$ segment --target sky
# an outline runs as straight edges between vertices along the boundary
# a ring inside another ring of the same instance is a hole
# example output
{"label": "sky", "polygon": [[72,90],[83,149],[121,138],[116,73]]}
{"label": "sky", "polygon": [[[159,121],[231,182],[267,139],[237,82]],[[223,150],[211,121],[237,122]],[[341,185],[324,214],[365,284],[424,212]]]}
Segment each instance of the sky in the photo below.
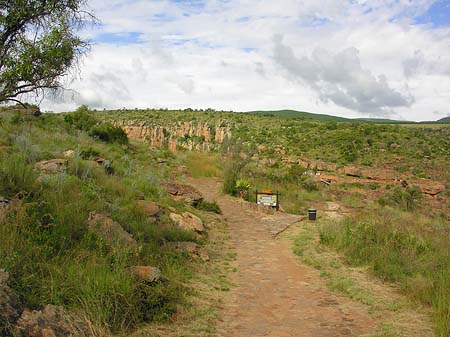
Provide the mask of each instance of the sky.
{"label": "sky", "polygon": [[56,111],[72,110],[83,103],[95,109],[139,108],[196,108],[241,111],[291,109],[349,117],[375,117],[411,120],[434,120],[450,115],[450,0],[231,0],[89,0],[89,7],[101,23],[85,27],[79,34],[92,43],[91,51],[81,62],[78,70],[66,85],[69,90],[62,94],[45,98],[40,105],[43,110]]}

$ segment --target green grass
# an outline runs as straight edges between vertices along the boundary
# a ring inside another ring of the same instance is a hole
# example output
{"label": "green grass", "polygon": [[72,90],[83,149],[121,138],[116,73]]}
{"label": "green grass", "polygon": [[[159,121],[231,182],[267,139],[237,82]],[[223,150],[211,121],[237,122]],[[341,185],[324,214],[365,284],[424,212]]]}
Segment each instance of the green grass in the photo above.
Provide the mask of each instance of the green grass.
{"label": "green grass", "polygon": [[206,153],[192,152],[186,153],[186,164],[190,175],[195,178],[204,177],[221,177],[222,173],[222,168],[219,157],[217,155]]}
{"label": "green grass", "polygon": [[[135,201],[142,197],[151,200],[156,200],[164,206],[183,210],[185,206],[170,200],[160,185],[169,178],[170,171],[178,164],[163,151],[151,151],[143,144],[110,143],[90,137],[88,132],[68,125],[61,115],[44,115],[39,118],[29,118],[3,112],[0,130],[0,145],[7,147],[0,152],[0,196],[13,200],[12,205],[0,227],[0,267],[10,272],[12,286],[27,307],[36,310],[47,304],[62,305],[67,308],[81,313],[106,334],[129,331],[147,322],[169,320],[190,291],[184,285],[193,275],[193,263],[184,256],[159,249],[168,241],[197,241],[192,233],[179,230],[164,215],[157,224],[146,217]],[[113,245],[87,229],[88,214],[93,211],[108,214],[138,240],[138,249]],[[75,150],[75,157],[69,158],[67,171],[43,176],[33,170],[37,161],[62,157],[62,153],[70,149]],[[127,268],[134,265],[146,265],[159,267],[168,281],[151,284],[144,283],[128,273]],[[114,170],[110,172],[91,160],[98,156],[109,160]],[[155,158],[167,157],[172,167],[166,168],[158,166]],[[216,207],[212,204],[207,206],[211,210]]]}
{"label": "green grass", "polygon": [[442,234],[450,231],[448,224],[436,225],[443,218],[428,219],[413,213],[400,211],[396,209],[383,208],[371,210],[370,214],[365,215],[358,218],[348,218],[339,223],[330,223],[322,227],[320,235],[321,243],[328,246],[334,247],[345,254],[347,261],[353,265],[369,265],[373,273],[384,280],[398,284],[404,292],[414,300],[432,307],[437,336],[450,337],[450,280],[448,276],[450,272],[450,247],[448,236]]}

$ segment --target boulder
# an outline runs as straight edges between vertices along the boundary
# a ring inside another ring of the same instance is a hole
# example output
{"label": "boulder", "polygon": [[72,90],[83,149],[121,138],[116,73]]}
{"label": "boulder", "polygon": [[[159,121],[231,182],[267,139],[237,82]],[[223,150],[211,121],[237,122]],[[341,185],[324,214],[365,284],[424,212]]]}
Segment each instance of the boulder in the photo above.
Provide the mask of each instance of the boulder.
{"label": "boulder", "polygon": [[91,212],[89,215],[88,222],[87,222],[89,229],[97,234],[101,237],[106,241],[110,243],[117,243],[121,245],[133,247],[133,248],[137,247],[137,243],[131,234],[125,231],[119,223],[113,220],[109,217],[103,214],[99,214],[95,212]]}
{"label": "boulder", "polygon": [[0,270],[0,336],[7,336],[12,335],[12,328],[15,324],[19,318],[23,310],[23,308],[17,295],[12,289],[8,286],[9,274],[3,270]]}
{"label": "boulder", "polygon": [[430,196],[435,196],[445,191],[446,187],[444,183],[442,182],[423,179],[415,179],[417,180],[412,180],[410,181],[410,185],[418,185],[423,193]]}
{"label": "boulder", "polygon": [[92,336],[88,324],[84,321],[67,312],[65,309],[59,306],[47,305],[42,311],[32,310],[25,310],[17,323],[16,329],[19,337],[83,337]]}
{"label": "boulder", "polygon": [[54,159],[50,160],[46,160],[38,162],[35,165],[35,171],[46,174],[65,172],[67,169],[68,161],[65,159]]}
{"label": "boulder", "polygon": [[205,249],[199,245],[193,242],[170,242],[165,245],[166,248],[170,250],[178,253],[185,254],[189,255],[191,258],[196,259],[200,258],[201,260],[205,261],[209,261],[209,255]]}
{"label": "boulder", "polygon": [[137,203],[143,211],[148,218],[153,218],[154,220],[158,219],[162,216],[163,212],[163,209],[157,202],[145,200],[138,200]]}
{"label": "boulder", "polygon": [[148,266],[132,266],[128,268],[129,272],[137,277],[142,280],[149,282],[154,282],[159,280],[161,276],[161,272],[159,268]]}
{"label": "boulder", "polygon": [[200,218],[188,212],[185,212],[180,215],[181,214],[172,213],[169,215],[170,219],[182,229],[185,230],[190,231],[194,231],[201,234],[205,231],[205,226],[204,228],[203,222]]}
{"label": "boulder", "polygon": [[357,167],[353,166],[347,166],[337,171],[340,173],[342,173],[348,176],[355,177],[361,177],[362,175],[361,169]]}
{"label": "boulder", "polygon": [[176,183],[168,183],[167,186],[167,190],[171,197],[176,200],[181,200],[188,203],[193,206],[197,206],[203,199],[202,194],[195,188],[189,185],[180,184]]}
{"label": "boulder", "polygon": [[75,151],[73,150],[68,150],[63,152],[63,156],[66,158],[70,158],[75,157]]}

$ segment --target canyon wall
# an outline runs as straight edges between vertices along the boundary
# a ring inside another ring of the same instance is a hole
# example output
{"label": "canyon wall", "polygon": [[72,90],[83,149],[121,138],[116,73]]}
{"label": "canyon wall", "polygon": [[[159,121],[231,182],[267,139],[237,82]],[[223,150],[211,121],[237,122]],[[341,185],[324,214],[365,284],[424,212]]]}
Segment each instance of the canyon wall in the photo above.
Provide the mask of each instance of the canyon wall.
{"label": "canyon wall", "polygon": [[192,151],[210,151],[217,150],[223,142],[231,137],[231,132],[230,127],[226,125],[223,121],[218,121],[213,123],[203,122],[179,122],[168,125],[158,125],[150,122],[127,120],[125,121],[118,121],[114,123],[117,126],[121,127],[127,134],[130,139],[134,139],[149,143],[151,146],[159,148],[167,147],[171,151],[175,151],[180,148]]}

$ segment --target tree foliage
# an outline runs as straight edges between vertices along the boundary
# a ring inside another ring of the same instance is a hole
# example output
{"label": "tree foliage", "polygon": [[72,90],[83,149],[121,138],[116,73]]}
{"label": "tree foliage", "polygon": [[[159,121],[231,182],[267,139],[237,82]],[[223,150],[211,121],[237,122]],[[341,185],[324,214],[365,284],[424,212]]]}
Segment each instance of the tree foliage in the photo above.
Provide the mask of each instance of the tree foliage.
{"label": "tree foliage", "polygon": [[0,102],[15,101],[23,94],[46,89],[54,89],[62,87],[61,78],[68,73],[77,63],[79,59],[87,50],[88,44],[77,36],[77,32],[88,22],[93,22],[93,16],[84,10],[85,6],[85,0],[0,0]]}

